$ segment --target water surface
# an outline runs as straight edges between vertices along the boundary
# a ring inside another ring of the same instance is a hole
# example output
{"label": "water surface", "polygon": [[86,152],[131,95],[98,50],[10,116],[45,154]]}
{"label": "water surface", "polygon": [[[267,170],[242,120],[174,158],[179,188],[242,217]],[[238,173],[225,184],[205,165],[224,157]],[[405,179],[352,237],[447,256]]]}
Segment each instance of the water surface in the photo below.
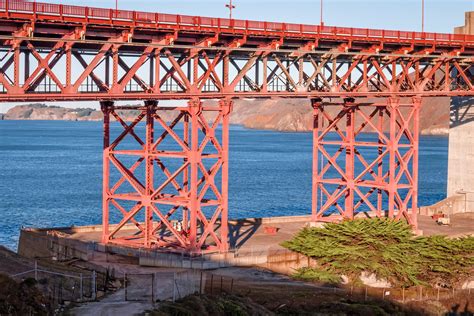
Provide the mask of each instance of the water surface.
{"label": "water surface", "polygon": [[[20,226],[42,227],[98,224],[101,220],[102,126],[100,122],[28,121],[0,121],[0,243],[14,249],[17,243]],[[231,128],[229,205],[231,218],[310,214],[311,204],[311,181],[312,137],[310,133],[290,133],[250,130],[235,125]],[[420,145],[420,188],[419,205],[428,205],[444,198],[446,193],[448,137],[423,136]]]}

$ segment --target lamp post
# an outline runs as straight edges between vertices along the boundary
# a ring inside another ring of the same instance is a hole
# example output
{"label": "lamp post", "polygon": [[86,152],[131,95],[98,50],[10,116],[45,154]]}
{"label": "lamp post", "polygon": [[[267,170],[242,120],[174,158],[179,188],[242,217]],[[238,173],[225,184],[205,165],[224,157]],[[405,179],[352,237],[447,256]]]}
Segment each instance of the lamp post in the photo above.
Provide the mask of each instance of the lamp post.
{"label": "lamp post", "polygon": [[320,0],[320,25],[322,26],[324,25],[323,18],[323,0]]}
{"label": "lamp post", "polygon": [[226,7],[229,8],[229,19],[232,19],[232,13],[233,9],[237,8],[233,5],[232,0],[229,0],[229,4],[226,4]]}
{"label": "lamp post", "polygon": [[424,22],[425,18],[425,9],[424,0],[422,0],[422,33],[424,33],[424,25],[425,23],[424,24],[425,20]]}

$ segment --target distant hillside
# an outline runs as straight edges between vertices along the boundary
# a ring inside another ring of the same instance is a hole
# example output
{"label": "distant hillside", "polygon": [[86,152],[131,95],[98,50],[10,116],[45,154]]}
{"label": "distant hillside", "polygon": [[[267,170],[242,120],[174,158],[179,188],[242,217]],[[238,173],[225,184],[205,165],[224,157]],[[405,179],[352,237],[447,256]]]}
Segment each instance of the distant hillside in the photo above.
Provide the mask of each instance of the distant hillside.
{"label": "distant hillside", "polygon": [[81,108],[73,109],[56,106],[48,106],[44,104],[32,104],[28,105],[24,105],[16,106],[7,111],[5,115],[5,120],[75,120],[101,120],[102,116],[101,112],[90,108]]}
{"label": "distant hillside", "polygon": [[[270,100],[250,101],[240,100],[236,102],[232,116],[231,122],[237,124],[241,124],[248,128],[277,130],[282,131],[308,131],[312,130],[312,110],[309,101],[298,99],[281,99],[279,100]],[[450,98],[446,97],[438,98],[424,98],[423,105],[420,114],[420,129],[422,134],[445,135],[449,134],[450,110]],[[333,118],[341,108],[333,107],[327,107],[327,110]],[[357,120],[357,123],[361,124],[362,120]],[[388,129],[387,123],[384,130]]]}
{"label": "distant hillside", "polygon": [[[281,99],[277,100],[236,100],[230,123],[243,125],[248,128],[284,131],[294,131],[298,132],[309,131],[312,129],[312,110],[309,101],[298,99]],[[56,106],[49,106],[42,104],[31,104],[13,107],[5,114],[4,119],[9,120],[60,120],[83,121],[97,121],[102,120],[102,112],[89,108],[81,108],[73,109]],[[449,113],[450,98],[425,98],[421,112],[421,118],[420,125],[422,134],[447,134],[449,130]],[[338,109],[333,107],[328,107],[328,111],[334,115]],[[164,119],[170,119],[172,114],[168,112],[163,115]],[[130,115],[127,120],[134,119]]]}

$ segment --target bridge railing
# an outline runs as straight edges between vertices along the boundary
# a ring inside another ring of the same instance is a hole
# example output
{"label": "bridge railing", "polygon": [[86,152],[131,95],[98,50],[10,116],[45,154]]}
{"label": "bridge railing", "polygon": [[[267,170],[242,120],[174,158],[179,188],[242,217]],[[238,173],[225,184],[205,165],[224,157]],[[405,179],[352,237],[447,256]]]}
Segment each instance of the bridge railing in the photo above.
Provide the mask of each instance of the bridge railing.
{"label": "bridge railing", "polygon": [[32,19],[51,18],[64,22],[68,18],[82,18],[85,22],[102,23],[127,23],[147,27],[159,27],[165,25],[171,25],[178,28],[182,27],[209,28],[218,30],[248,34],[257,33],[264,33],[279,34],[283,36],[305,36],[318,38],[328,36],[385,40],[404,42],[427,42],[435,44],[439,42],[446,44],[474,46],[474,35],[418,32],[341,27],[301,24],[244,20],[169,14],[109,9],[37,2],[31,2],[23,0],[0,0],[0,12],[5,12],[7,17],[13,13],[20,13],[30,15]]}

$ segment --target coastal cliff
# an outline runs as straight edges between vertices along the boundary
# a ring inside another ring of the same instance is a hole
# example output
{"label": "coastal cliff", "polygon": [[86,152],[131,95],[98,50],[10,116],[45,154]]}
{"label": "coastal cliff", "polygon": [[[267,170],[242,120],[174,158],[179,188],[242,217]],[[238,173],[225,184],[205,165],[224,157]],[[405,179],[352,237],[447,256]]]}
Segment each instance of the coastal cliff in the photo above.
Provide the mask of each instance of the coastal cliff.
{"label": "coastal cliff", "polygon": [[[236,100],[231,118],[231,123],[242,125],[247,128],[295,132],[303,132],[312,130],[312,111],[308,100],[294,99],[288,99],[270,100]],[[60,120],[83,121],[97,121],[102,120],[102,112],[91,108],[78,108],[74,109],[55,106],[49,106],[42,104],[18,105],[10,109],[3,117],[7,120]],[[449,130],[450,98],[424,98],[420,116],[420,129],[422,134],[441,135],[448,134]],[[339,109],[333,107],[327,107],[327,110],[333,117]],[[165,111],[162,118],[167,119],[171,118],[171,113]],[[133,119],[127,115],[124,111],[125,119]]]}

